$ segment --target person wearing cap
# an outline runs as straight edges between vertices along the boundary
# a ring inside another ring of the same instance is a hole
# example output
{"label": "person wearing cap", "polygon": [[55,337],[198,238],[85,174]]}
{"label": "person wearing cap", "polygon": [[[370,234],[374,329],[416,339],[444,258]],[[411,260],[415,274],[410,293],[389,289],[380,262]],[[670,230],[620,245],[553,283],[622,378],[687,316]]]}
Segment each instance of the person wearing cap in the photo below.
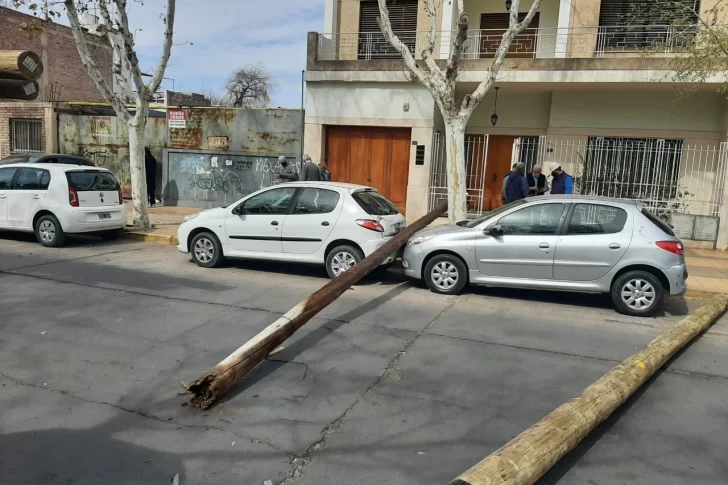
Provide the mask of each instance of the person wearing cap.
{"label": "person wearing cap", "polygon": [[285,156],[280,156],[278,160],[281,167],[274,182],[274,186],[281,183],[298,181],[299,177],[295,165],[291,165],[288,161]]}
{"label": "person wearing cap", "polygon": [[524,174],[525,172],[525,163],[519,162],[509,176],[506,185],[506,198],[509,203],[522,199],[528,196],[531,190]]}
{"label": "person wearing cap", "polygon": [[549,165],[549,170],[552,176],[551,187],[551,194],[556,195],[573,194],[573,179],[569,174],[562,170],[561,165],[555,162],[551,162]]}

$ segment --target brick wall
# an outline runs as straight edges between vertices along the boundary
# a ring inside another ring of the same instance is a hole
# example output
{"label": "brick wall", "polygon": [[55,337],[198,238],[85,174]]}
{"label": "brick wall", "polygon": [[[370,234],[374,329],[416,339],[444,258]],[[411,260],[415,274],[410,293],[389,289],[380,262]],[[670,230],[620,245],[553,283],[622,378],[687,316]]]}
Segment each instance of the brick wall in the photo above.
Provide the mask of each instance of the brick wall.
{"label": "brick wall", "polygon": [[[39,81],[40,89],[39,101],[76,101],[99,102],[103,99],[82,65],[71,29],[62,25],[51,23],[43,25],[43,33],[30,35],[21,29],[21,23],[30,21],[35,18],[0,6],[0,50],[31,50],[41,56],[44,66],[44,74]],[[105,37],[87,35],[87,42],[95,62],[111,87],[112,51]]]}
{"label": "brick wall", "polygon": [[38,119],[43,123],[42,134],[42,150],[46,149],[46,137],[45,114],[46,108],[42,106],[27,106],[28,103],[13,103],[9,102],[0,104],[0,159],[4,158],[11,154],[10,125],[10,120],[15,118]]}

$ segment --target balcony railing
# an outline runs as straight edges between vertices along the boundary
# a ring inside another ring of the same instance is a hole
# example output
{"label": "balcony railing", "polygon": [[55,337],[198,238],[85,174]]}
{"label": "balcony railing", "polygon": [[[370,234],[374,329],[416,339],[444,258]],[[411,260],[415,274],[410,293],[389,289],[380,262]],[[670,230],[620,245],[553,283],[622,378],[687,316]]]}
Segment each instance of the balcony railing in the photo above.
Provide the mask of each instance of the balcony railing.
{"label": "balcony railing", "polygon": [[[697,26],[654,26],[630,26],[575,28],[545,28],[527,29],[513,40],[507,57],[514,58],[586,58],[628,55],[635,56],[649,54],[667,55],[682,51],[696,38]],[[358,60],[397,59],[401,56],[385,39],[381,32],[360,33],[319,34],[317,60]],[[501,42],[504,30],[491,29],[487,30],[470,30],[463,49],[462,59],[492,58]],[[429,32],[406,32],[398,34],[400,38],[418,58],[429,43]],[[452,31],[437,32],[434,55],[435,59],[446,59],[456,32]]]}

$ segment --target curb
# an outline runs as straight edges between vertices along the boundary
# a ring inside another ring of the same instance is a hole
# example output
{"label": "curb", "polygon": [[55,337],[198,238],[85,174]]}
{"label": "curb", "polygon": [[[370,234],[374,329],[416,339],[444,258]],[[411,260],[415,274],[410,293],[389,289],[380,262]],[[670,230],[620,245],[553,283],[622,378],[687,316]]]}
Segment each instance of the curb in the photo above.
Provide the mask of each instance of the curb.
{"label": "curb", "polygon": [[688,289],[684,296],[686,298],[691,299],[708,300],[718,295],[725,294],[720,292],[713,292],[701,290],[694,290]]}
{"label": "curb", "polygon": [[134,231],[124,231],[124,239],[130,239],[136,241],[156,243],[174,245],[178,245],[178,239],[176,235],[165,235],[149,233]]}

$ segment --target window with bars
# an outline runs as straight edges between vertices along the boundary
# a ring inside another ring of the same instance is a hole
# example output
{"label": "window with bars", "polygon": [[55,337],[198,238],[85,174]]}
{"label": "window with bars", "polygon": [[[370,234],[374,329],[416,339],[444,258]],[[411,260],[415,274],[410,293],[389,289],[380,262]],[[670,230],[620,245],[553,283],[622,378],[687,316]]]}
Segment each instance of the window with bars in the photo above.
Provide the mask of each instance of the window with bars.
{"label": "window with bars", "polygon": [[[400,58],[401,54],[394,49],[387,41],[382,33],[377,20],[380,16],[378,0],[362,0],[360,6],[358,53],[358,59],[392,59]],[[418,0],[388,0],[389,18],[393,31],[413,53],[416,45],[417,30]]]}
{"label": "window with bars", "polygon": [[663,48],[669,50],[688,45],[694,38],[697,30],[698,14],[701,5],[699,0],[601,0],[597,52],[606,50]]}
{"label": "window with bars", "polygon": [[680,163],[684,140],[668,139],[598,137],[589,137],[585,162],[582,172],[576,181],[578,192],[582,194],[650,201],[671,201],[677,197],[678,180],[680,175]]}
{"label": "window with bars", "polygon": [[20,152],[43,152],[42,138],[43,126],[42,120],[38,119],[10,119],[10,126],[11,152],[15,153]]}

